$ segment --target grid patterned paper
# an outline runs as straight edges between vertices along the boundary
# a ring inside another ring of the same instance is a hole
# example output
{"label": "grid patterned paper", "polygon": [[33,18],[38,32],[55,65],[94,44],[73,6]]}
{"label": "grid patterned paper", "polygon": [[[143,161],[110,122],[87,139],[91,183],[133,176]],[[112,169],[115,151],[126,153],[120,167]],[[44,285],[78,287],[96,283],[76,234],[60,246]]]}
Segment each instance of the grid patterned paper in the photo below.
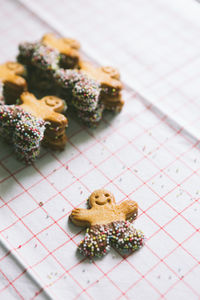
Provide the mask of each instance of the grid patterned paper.
{"label": "grid patterned paper", "polygon": [[[11,147],[1,142],[0,153],[1,160],[0,167],[1,184],[0,189],[0,299],[54,299],[58,300],[75,299],[101,299],[105,297],[112,299],[200,299],[199,279],[200,275],[200,218],[199,184],[200,168],[199,143],[196,138],[199,129],[198,120],[200,116],[198,100],[199,44],[198,35],[199,27],[183,17],[161,0],[107,1],[59,1],[52,0],[44,1],[24,1],[24,6],[15,0],[1,1],[1,62],[15,57],[17,45],[20,41],[38,39],[44,32],[53,31],[80,39],[87,54],[100,63],[109,62],[120,67],[126,87],[124,93],[126,104],[122,113],[114,117],[107,113],[100,125],[96,130],[84,128],[72,120],[67,131],[69,141],[65,151],[59,153],[43,150],[39,159],[32,166],[25,166],[16,160]],[[128,198],[138,201],[140,212],[134,227],[142,229],[147,237],[146,245],[135,254],[123,256],[114,249],[103,259],[90,263],[76,253],[77,244],[85,233],[67,221],[73,207],[85,207],[85,201],[90,193],[98,187],[104,187],[114,193],[118,203]]]}

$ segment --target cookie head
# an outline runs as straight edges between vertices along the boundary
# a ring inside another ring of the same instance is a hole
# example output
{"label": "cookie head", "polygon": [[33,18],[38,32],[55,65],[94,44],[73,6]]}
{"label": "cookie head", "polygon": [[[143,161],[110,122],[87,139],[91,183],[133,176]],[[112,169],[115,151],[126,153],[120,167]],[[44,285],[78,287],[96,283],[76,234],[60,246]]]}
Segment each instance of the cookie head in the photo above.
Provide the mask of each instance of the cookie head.
{"label": "cookie head", "polygon": [[111,78],[119,80],[120,78],[120,74],[118,70],[117,69],[110,66],[103,66],[105,67],[101,67],[100,70],[101,70],[105,73],[109,75],[110,75]]}
{"label": "cookie head", "polygon": [[111,206],[115,204],[115,199],[113,195],[113,194],[106,190],[100,189],[101,190],[97,190],[92,193],[89,199],[89,205],[92,207],[98,208],[99,207],[108,206],[112,205]]}
{"label": "cookie head", "polygon": [[52,108],[55,112],[57,112],[61,113],[65,111],[66,107],[65,102],[61,99],[55,96],[47,96],[43,97],[41,101],[45,103],[48,107]]}

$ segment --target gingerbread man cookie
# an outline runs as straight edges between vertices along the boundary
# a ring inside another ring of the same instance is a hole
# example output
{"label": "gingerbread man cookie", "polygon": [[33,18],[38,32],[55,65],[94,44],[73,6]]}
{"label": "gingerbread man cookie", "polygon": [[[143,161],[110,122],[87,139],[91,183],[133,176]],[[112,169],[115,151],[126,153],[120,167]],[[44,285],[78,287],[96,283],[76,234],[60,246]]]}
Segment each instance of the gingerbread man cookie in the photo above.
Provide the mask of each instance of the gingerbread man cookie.
{"label": "gingerbread man cookie", "polygon": [[68,38],[58,38],[53,34],[49,33],[44,35],[41,41],[43,44],[52,48],[58,50],[61,56],[61,66],[65,68],[73,68],[77,66],[78,66],[80,56],[78,51],[77,51],[80,47],[80,43],[76,40]]}
{"label": "gingerbread man cookie", "polygon": [[20,98],[21,103],[20,106],[23,110],[31,114],[37,118],[42,119],[46,124],[46,128],[43,142],[45,145],[54,149],[63,149],[65,145],[67,140],[65,130],[67,126],[68,122],[66,117],[62,113],[65,109],[65,105],[63,100],[57,97],[53,96],[46,96],[39,100],[32,94],[28,92],[24,92]]}
{"label": "gingerbread man cookie", "polygon": [[104,105],[106,110],[107,110],[111,111],[116,112],[116,113],[121,111],[124,105],[124,99],[123,101],[122,96],[120,92],[119,94],[115,96],[103,95],[101,97],[101,101]]}
{"label": "gingerbread man cookie", "polygon": [[142,232],[134,229],[130,221],[137,217],[138,210],[138,206],[136,202],[129,200],[125,201],[118,205],[116,203],[113,194],[106,190],[101,189],[93,192],[89,198],[89,209],[85,209],[77,208],[72,211],[70,218],[73,223],[78,226],[88,227],[86,233],[85,237],[80,243],[78,247],[80,252],[85,256],[89,258],[96,256],[100,257],[104,255],[109,251],[111,246],[123,251],[135,251],[142,247],[144,243],[144,236]]}
{"label": "gingerbread man cookie", "polygon": [[7,62],[7,63],[0,65],[0,80],[4,83],[3,90],[6,102],[9,104],[14,104],[22,92],[27,90],[27,85],[26,80],[21,76],[24,75],[25,71],[24,67],[20,64],[15,62]]}

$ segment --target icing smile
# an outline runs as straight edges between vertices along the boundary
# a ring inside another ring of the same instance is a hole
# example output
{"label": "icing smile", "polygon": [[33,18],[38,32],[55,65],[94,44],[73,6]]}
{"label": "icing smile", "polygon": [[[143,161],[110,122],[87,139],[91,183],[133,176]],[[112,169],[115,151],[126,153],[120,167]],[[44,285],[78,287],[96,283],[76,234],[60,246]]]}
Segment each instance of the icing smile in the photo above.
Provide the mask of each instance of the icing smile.
{"label": "icing smile", "polygon": [[97,200],[94,202],[98,205],[104,205],[108,202],[106,201],[99,201]]}

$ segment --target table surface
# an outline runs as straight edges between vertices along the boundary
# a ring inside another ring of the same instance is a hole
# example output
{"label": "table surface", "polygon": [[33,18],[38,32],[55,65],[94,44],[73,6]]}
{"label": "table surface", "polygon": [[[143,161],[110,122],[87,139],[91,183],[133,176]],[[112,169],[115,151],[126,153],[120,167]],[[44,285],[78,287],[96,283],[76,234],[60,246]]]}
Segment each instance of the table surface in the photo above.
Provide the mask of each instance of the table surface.
{"label": "table surface", "polygon": [[[193,0],[174,1],[158,0],[95,1],[33,0],[0,0],[1,34],[0,61],[14,60],[19,42],[39,39],[45,32],[54,32],[60,35],[76,38],[81,42],[83,54],[91,60],[102,65],[110,64],[120,69],[124,86],[123,96],[126,102],[123,112],[115,116],[106,113],[98,129],[88,129],[70,119],[67,134],[69,138],[66,149],[62,152],[53,152],[43,149],[38,160],[28,167],[16,160],[12,147],[0,142],[0,300],[23,299],[54,299],[58,300],[75,299],[139,299],[200,299],[199,279],[200,275],[200,200],[200,157],[199,153],[200,123],[200,94],[199,83],[200,71],[199,38],[200,22],[199,18],[200,4]],[[104,187],[114,193],[118,203],[126,199],[133,199],[139,203],[139,216],[135,223],[135,227],[144,231],[147,239],[145,246],[136,253],[125,256],[113,249],[103,260],[96,260],[91,263],[75,252],[77,245],[84,235],[84,231],[68,222],[68,217],[73,207],[85,207],[86,200],[93,190]]]}

